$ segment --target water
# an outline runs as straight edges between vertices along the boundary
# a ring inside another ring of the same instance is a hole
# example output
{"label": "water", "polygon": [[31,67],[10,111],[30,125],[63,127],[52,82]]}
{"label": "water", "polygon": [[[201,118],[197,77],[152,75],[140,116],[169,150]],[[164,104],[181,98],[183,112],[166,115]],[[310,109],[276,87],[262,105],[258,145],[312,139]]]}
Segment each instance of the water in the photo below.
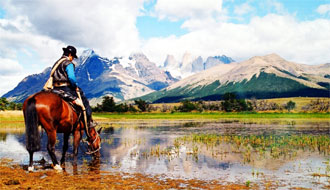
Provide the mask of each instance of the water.
{"label": "water", "polygon": [[[262,184],[270,183],[281,189],[287,189],[293,187],[300,187],[316,189],[323,188],[330,185],[330,165],[329,146],[324,150],[317,145],[304,148],[293,148],[285,145],[273,150],[267,148],[263,153],[260,148],[249,145],[245,146],[238,146],[233,141],[219,142],[210,145],[204,142],[199,142],[184,140],[195,135],[215,135],[224,138],[236,138],[258,136],[275,138],[281,144],[279,140],[287,138],[290,142],[291,137],[305,138],[322,136],[330,139],[330,129],[329,122],[317,122],[286,125],[276,123],[264,124],[243,124],[239,122],[231,122],[211,121],[207,122],[181,121],[141,121],[137,122],[100,123],[105,127],[101,135],[102,145],[100,160],[94,160],[91,156],[84,154],[85,144],[80,143],[77,167],[73,164],[72,147],[72,137],[70,141],[70,147],[67,154],[66,167],[66,172],[73,174],[82,173],[92,170],[97,171],[122,172],[127,173],[137,173],[164,178],[174,178],[208,180],[217,180],[226,183],[244,183],[248,182]],[[0,133],[0,158],[9,158],[25,167],[28,163],[28,154],[25,148],[25,135],[21,133],[7,133]],[[42,133],[42,150],[34,155],[37,168],[43,158],[49,166],[51,161],[46,149],[47,135]],[[62,148],[62,134],[58,134],[56,148],[56,154],[59,161]]]}

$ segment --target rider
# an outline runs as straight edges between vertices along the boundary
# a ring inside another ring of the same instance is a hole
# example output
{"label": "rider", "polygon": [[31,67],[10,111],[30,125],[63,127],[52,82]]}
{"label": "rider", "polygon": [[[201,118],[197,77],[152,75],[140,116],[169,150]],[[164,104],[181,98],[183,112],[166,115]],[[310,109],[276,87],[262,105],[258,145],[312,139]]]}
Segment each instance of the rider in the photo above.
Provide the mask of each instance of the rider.
{"label": "rider", "polygon": [[[64,93],[63,98],[67,100],[71,101],[75,104],[81,107],[84,106],[86,110],[87,118],[87,123],[88,127],[93,127],[96,125],[93,123],[92,116],[92,110],[89,104],[89,102],[82,91],[78,86],[74,72],[75,66],[73,62],[73,59],[78,58],[76,54],[76,52],[77,52],[75,47],[69,45],[65,48],[61,48],[63,49],[63,54],[61,58],[55,63],[53,67],[60,61],[62,62],[57,66],[57,67],[53,75],[53,82],[54,90],[60,91],[64,91]],[[77,92],[80,93],[82,101],[78,98],[77,99],[78,95]]]}

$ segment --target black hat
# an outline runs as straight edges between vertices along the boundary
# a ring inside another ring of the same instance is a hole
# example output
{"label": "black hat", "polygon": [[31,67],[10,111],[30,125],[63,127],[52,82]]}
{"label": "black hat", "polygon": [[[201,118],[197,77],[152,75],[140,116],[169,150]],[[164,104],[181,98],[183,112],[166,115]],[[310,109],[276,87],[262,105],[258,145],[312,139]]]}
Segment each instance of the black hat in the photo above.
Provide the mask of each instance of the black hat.
{"label": "black hat", "polygon": [[68,45],[70,46],[65,47],[67,48],[62,48],[64,52],[71,53],[71,54],[74,58],[78,58],[76,54],[76,52],[77,52],[75,47]]}

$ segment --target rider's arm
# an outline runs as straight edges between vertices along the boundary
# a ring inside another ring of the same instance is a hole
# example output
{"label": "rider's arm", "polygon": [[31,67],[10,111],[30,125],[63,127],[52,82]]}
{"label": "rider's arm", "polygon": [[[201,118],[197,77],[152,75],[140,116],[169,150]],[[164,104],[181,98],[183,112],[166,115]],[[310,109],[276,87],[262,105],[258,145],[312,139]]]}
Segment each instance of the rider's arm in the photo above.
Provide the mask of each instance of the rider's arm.
{"label": "rider's arm", "polygon": [[78,86],[74,72],[74,66],[71,62],[68,66],[67,64],[66,70],[68,77],[69,80],[73,88],[76,88]]}

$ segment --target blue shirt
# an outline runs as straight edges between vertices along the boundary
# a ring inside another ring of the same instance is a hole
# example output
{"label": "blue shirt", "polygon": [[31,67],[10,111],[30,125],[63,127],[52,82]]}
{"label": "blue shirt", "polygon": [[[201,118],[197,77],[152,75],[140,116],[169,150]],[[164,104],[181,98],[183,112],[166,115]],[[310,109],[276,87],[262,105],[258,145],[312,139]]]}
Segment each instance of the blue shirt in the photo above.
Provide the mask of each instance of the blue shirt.
{"label": "blue shirt", "polygon": [[76,88],[78,86],[74,72],[74,66],[71,62],[68,66],[67,64],[66,70],[68,77],[69,80],[72,86],[72,87]]}

